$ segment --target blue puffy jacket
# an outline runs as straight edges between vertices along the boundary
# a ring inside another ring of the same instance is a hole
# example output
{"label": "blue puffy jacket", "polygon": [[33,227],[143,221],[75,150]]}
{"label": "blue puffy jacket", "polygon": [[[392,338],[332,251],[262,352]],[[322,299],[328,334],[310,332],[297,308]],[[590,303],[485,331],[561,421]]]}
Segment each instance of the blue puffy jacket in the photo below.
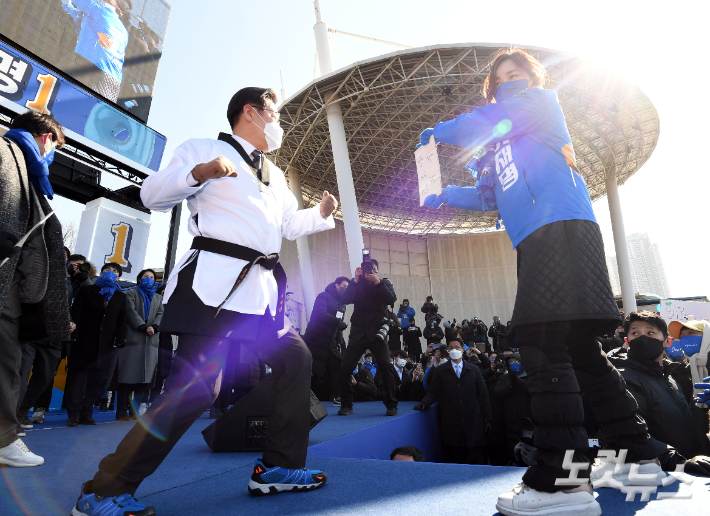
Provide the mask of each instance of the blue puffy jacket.
{"label": "blue puffy jacket", "polygon": [[596,222],[589,195],[584,180],[577,170],[571,140],[556,92],[535,86],[503,101],[486,105],[450,121],[438,123],[434,129],[434,137],[439,142],[465,147],[486,146],[487,151],[476,167],[478,181],[475,187],[447,186],[447,206],[478,211],[499,211],[514,248],[529,235],[544,225],[561,220],[587,220]]}
{"label": "blue puffy jacket", "polygon": [[401,327],[406,329],[409,325],[409,318],[415,317],[416,313],[413,307],[407,306],[405,311],[399,310],[396,316],[401,319]]}

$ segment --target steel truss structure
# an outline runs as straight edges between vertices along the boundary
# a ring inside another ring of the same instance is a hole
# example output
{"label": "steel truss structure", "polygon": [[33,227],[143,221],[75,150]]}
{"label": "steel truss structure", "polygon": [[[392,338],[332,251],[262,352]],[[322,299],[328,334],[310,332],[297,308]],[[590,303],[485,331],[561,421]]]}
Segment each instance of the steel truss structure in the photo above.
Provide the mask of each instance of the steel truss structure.
{"label": "steel truss structure", "polygon": [[[283,103],[280,109],[282,126],[285,130],[283,145],[271,158],[283,169],[292,166],[300,171],[305,207],[317,205],[325,189],[337,195],[338,191],[326,115],[326,105],[340,101],[344,121],[361,223],[368,228],[416,234],[478,232],[495,227],[497,212],[475,212],[450,208],[435,210],[420,208],[414,150],[422,130],[483,105],[482,87],[491,57],[501,45],[483,44],[444,45],[403,50],[353,64],[314,81]],[[604,195],[606,174],[614,174],[621,185],[648,160],[655,147],[659,134],[659,118],[650,100],[636,87],[624,79],[581,59],[548,49],[523,47],[546,66],[550,79],[546,87],[557,90],[573,142],[578,168],[586,181],[592,200]],[[439,145],[443,184],[476,185],[465,166],[471,157],[471,149]]]}

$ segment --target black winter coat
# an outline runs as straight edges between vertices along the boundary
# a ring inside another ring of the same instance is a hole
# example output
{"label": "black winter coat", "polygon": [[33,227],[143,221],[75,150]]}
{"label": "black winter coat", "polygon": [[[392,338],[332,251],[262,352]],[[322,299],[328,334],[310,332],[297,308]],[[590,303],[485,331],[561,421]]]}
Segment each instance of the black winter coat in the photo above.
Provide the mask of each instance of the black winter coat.
{"label": "black winter coat", "polygon": [[440,343],[444,338],[444,333],[442,329],[439,325],[434,325],[433,329],[430,323],[425,329],[423,335],[427,342],[427,345],[432,344],[436,344]]}
{"label": "black winter coat", "polygon": [[357,383],[353,388],[353,396],[356,401],[375,401],[378,393],[373,376],[370,371],[360,365],[358,368],[358,372],[355,376]]}
{"label": "black winter coat", "polygon": [[432,303],[427,302],[422,306],[421,311],[425,314],[425,321],[428,322],[430,318],[432,318],[436,316],[438,312],[438,304],[431,302]]}
{"label": "black winter coat", "polygon": [[419,355],[423,352],[421,343],[420,339],[422,336],[422,332],[420,328],[416,326],[411,326],[407,328],[403,328],[403,338],[405,347],[407,348],[410,355]]}
{"label": "black winter coat", "polygon": [[521,418],[530,418],[532,421],[531,402],[531,398],[526,381],[526,377],[520,378],[513,373],[509,372],[500,376],[495,384],[494,390],[493,403],[499,404],[502,408],[504,416],[506,437],[508,449],[512,453],[515,446],[519,441],[518,428]]}
{"label": "black winter coat", "polygon": [[104,298],[99,292],[101,288],[95,285],[80,287],[72,307],[71,316],[77,327],[74,334],[76,341],[72,343],[69,363],[70,367],[85,368],[94,364],[99,357],[111,353],[115,341],[116,347],[124,347],[126,343],[126,332],[127,328],[126,315],[126,295],[121,292],[115,292],[106,306],[103,305]]}
{"label": "black winter coat", "polygon": [[346,305],[353,304],[354,308],[351,318],[350,339],[361,339],[374,340],[376,334],[381,327],[383,318],[387,312],[387,306],[394,304],[397,298],[392,284],[387,278],[381,279],[379,284],[373,285],[361,277],[357,283],[353,280],[341,295],[341,302]]}
{"label": "black winter coat", "polygon": [[627,388],[637,401],[640,415],[645,419],[651,436],[661,442],[671,446],[687,458],[707,454],[707,438],[698,432],[690,407],[681,389],[672,377],[664,373],[662,367],[655,362],[647,364],[628,357],[626,353],[617,351],[609,354],[609,358],[621,373],[626,383]]}
{"label": "black winter coat", "polygon": [[343,342],[343,336],[340,327],[342,321],[335,316],[338,310],[345,311],[345,306],[341,301],[334,282],[326,287],[325,291],[318,295],[314,304],[311,317],[304,336],[304,340],[311,351],[313,358],[313,371],[318,375],[323,375],[328,356],[331,352],[331,346],[334,341]]}
{"label": "black winter coat", "polygon": [[453,367],[453,363],[450,361],[445,364],[437,367],[430,384],[427,393],[421,403],[428,407],[438,400],[441,419],[440,424],[440,432],[443,445],[466,447],[486,446],[485,422],[492,420],[491,407],[488,392],[480,370],[466,361],[462,362],[463,366],[461,377],[457,377]]}
{"label": "black winter coat", "polygon": [[488,330],[488,335],[492,340],[493,349],[496,350],[502,348],[506,346],[507,336],[507,329],[505,325],[500,323],[497,325],[493,324]]}

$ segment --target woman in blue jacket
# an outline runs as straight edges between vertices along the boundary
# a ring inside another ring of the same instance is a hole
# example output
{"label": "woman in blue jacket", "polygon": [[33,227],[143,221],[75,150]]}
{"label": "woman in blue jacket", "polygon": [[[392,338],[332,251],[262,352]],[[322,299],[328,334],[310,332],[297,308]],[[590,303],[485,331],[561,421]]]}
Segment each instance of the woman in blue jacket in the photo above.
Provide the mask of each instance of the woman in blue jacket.
{"label": "woman in blue jacket", "polygon": [[[536,465],[527,470],[519,487],[499,497],[497,508],[504,515],[551,514],[561,506],[582,516],[602,514],[589,486],[554,485],[557,478],[570,478],[570,470],[562,467],[566,450],[576,450],[573,462],[589,462],[579,451],[588,447],[580,389],[592,404],[607,440],[605,448],[628,449],[627,462],[638,462],[655,456],[649,444],[646,423],[634,413],[638,405],[628,393],[622,377],[601,350],[595,338],[616,328],[621,318],[612,293],[605,263],[603,243],[583,177],[579,174],[568,129],[555,91],[542,89],[547,75],[542,65],[530,55],[517,49],[503,49],[495,55],[483,89],[488,104],[422,132],[421,143],[426,145],[434,135],[436,142],[478,149],[469,167],[477,180],[476,187],[447,186],[439,196],[429,196],[424,203],[432,208],[446,206],[479,211],[498,211],[518,256],[518,288],[512,321],[532,398],[532,412],[537,424],[534,435]],[[577,473],[579,478],[589,477],[590,467]],[[643,468],[661,471],[659,465],[649,464]]]}

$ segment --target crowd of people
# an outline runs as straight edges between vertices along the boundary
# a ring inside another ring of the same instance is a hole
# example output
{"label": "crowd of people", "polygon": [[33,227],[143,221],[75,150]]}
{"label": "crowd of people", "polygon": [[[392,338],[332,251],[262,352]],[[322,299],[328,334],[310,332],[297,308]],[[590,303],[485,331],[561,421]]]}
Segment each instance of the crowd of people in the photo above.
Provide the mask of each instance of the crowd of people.
{"label": "crowd of people", "polygon": [[[340,366],[347,346],[342,333],[347,327],[343,316],[349,303],[358,306],[357,298],[341,296],[353,282],[341,276],[318,296],[305,338],[314,356],[312,387],[320,399],[341,407],[339,378],[345,378],[352,385],[354,401],[384,401],[389,409],[386,377],[393,379],[395,401],[416,401],[416,410],[427,410],[438,401],[441,436],[445,462],[527,467],[533,463],[535,419],[532,412],[528,379],[510,323],[504,324],[495,315],[489,326],[476,316],[461,321],[445,320],[432,296],[427,297],[421,308],[424,331],[417,323],[417,313],[406,298],[394,314],[391,296],[378,304],[368,297],[367,305],[372,311],[381,310],[382,318],[371,317],[370,332],[375,335],[379,325],[388,324],[386,343],[374,339],[369,342],[376,349],[355,349],[360,358],[355,368],[341,371]],[[670,345],[684,337],[702,338],[705,323],[701,321],[674,322],[669,329],[658,313],[639,311],[628,315],[613,335],[599,335],[598,344],[621,373],[628,388],[639,404],[639,414],[646,420],[663,469],[672,472],[677,464],[685,463],[697,474],[710,474],[710,442],[708,438],[708,409],[695,406],[692,379],[687,356]],[[585,402],[584,426],[589,436],[603,447],[604,435],[591,407]],[[586,452],[593,461],[599,448],[593,445]],[[388,292],[395,292],[388,280]]]}

